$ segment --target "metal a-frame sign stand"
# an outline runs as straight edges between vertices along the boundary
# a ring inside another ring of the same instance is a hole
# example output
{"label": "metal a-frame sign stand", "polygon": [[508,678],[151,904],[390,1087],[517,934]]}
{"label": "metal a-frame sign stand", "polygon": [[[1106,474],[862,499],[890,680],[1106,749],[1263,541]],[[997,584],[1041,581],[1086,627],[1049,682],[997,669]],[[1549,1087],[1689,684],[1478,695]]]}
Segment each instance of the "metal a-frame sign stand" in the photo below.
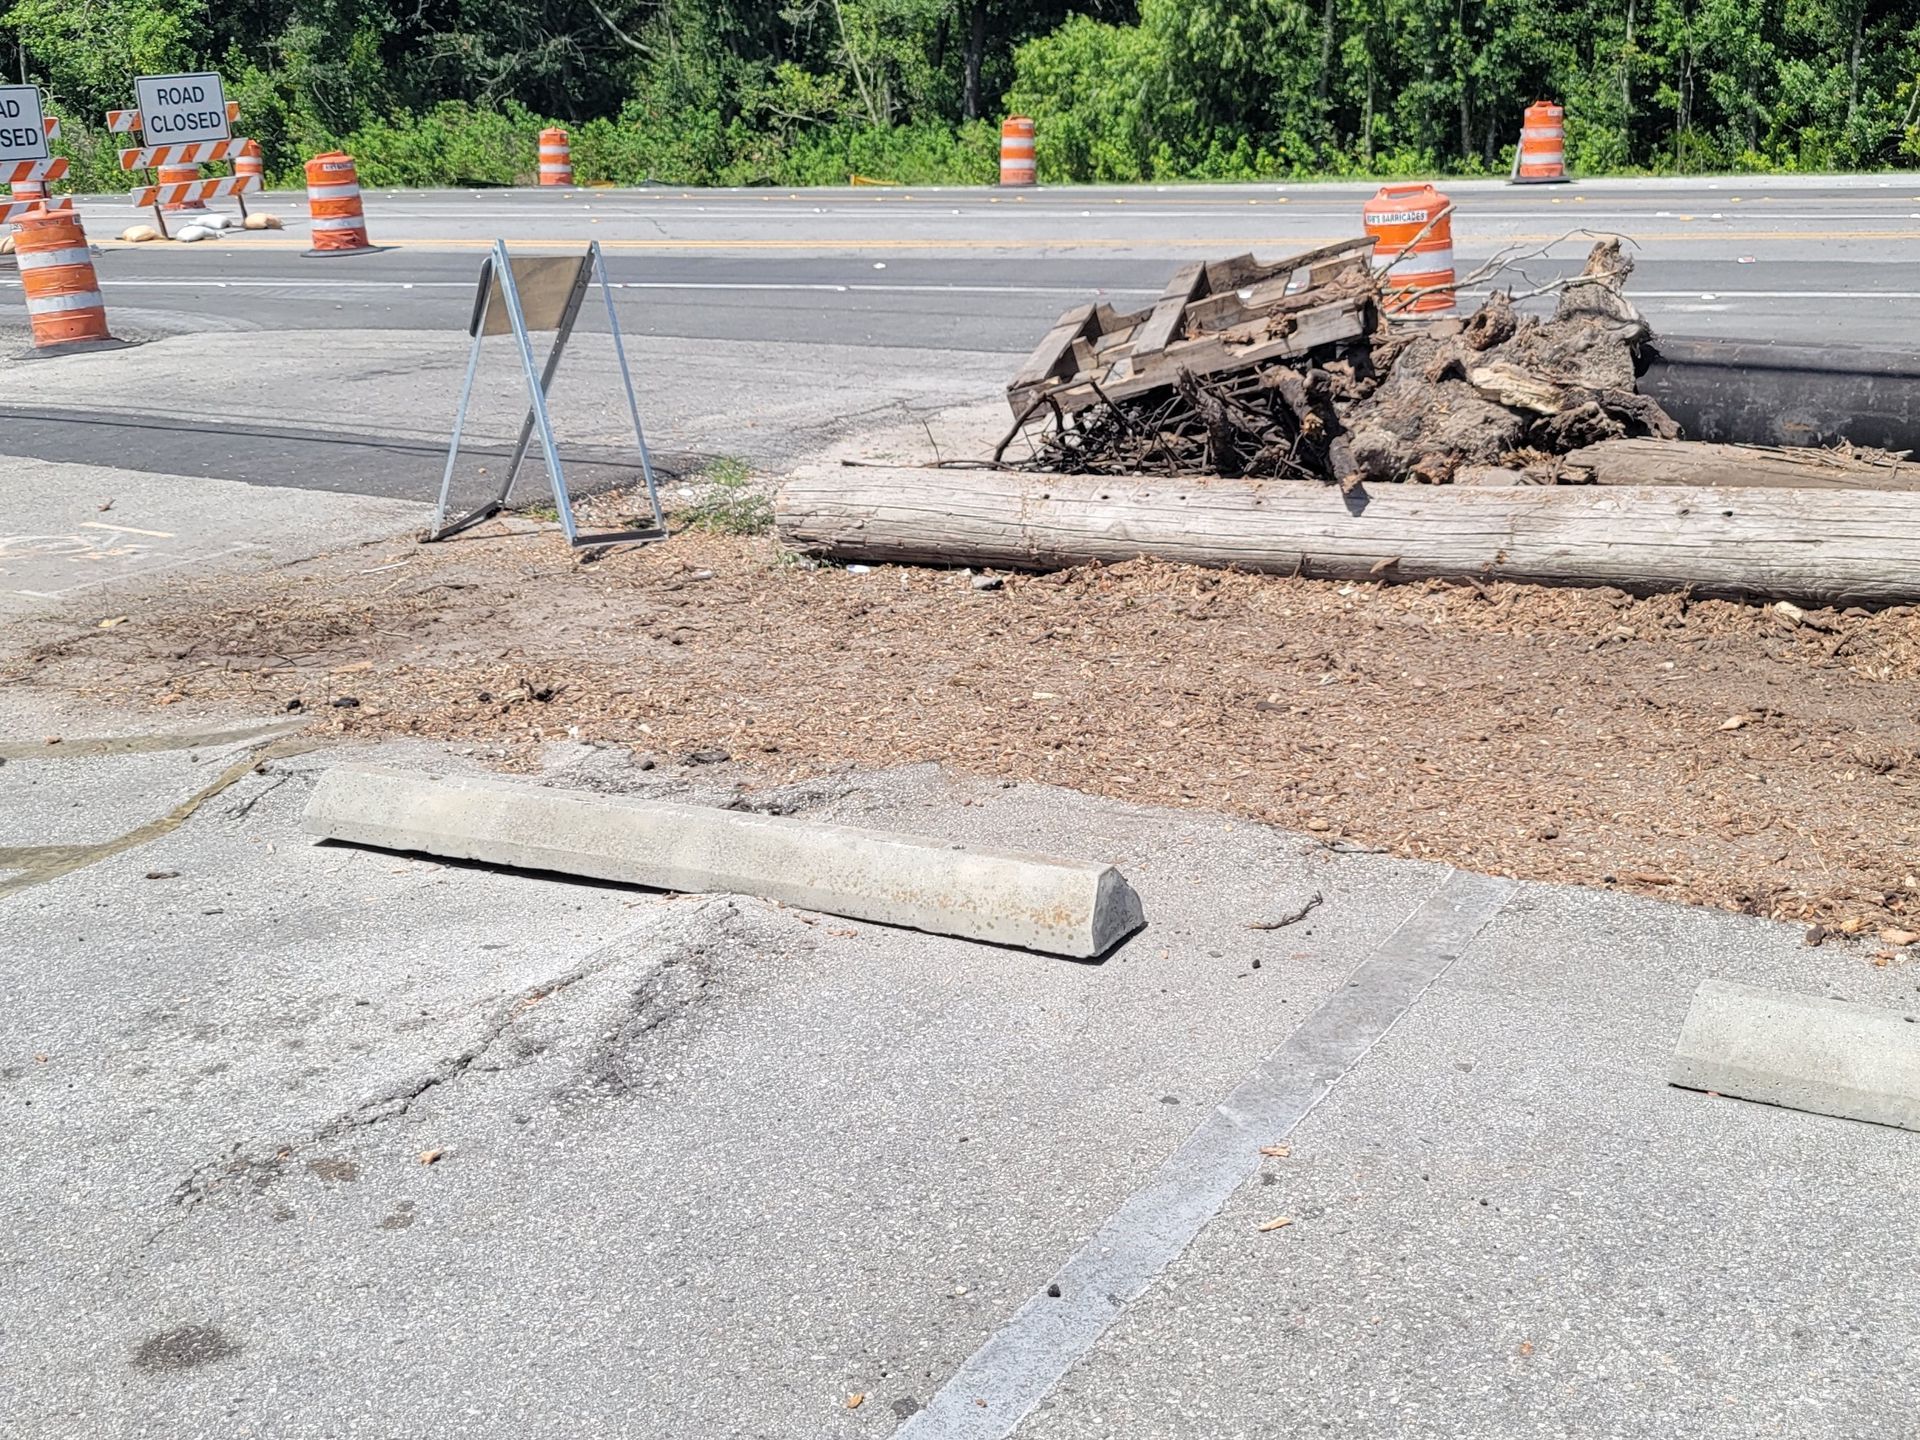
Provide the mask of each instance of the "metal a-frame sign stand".
{"label": "metal a-frame sign stand", "polygon": [[[555,508],[570,547],[665,539],[665,522],[600,246],[596,240],[581,257],[511,257],[504,240],[498,240],[481,268],[469,330],[473,340],[436,510],[427,540],[446,539],[502,511],[536,433],[549,477]],[[578,531],[548,410],[547,395],[591,284],[597,281],[605,302],[608,324],[629,409],[652,518],[651,528],[586,535]],[[447,507],[483,343],[487,334],[513,335],[528,386],[529,407],[499,493],[462,518],[448,522]],[[531,331],[551,329],[555,335],[543,366],[536,370]]]}

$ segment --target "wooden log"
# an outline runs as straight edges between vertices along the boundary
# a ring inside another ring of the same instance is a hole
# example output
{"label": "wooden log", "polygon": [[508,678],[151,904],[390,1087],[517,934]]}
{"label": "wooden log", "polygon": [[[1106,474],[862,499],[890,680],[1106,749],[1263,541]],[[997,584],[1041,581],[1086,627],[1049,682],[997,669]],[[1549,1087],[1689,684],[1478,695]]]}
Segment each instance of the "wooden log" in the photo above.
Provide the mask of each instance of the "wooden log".
{"label": "wooden log", "polygon": [[1920,464],[1887,456],[1801,448],[1715,444],[1642,438],[1605,441],[1569,452],[1564,459],[1564,477],[1572,482],[1606,485],[1712,485],[1755,488],[1920,490]]}
{"label": "wooden log", "polygon": [[1451,483],[1457,486],[1501,487],[1506,486],[1539,485],[1549,482],[1530,475],[1526,472],[1508,467],[1494,466],[1466,465],[1455,469]]}
{"label": "wooden log", "polygon": [[1454,577],[1616,587],[1642,593],[1687,589],[1699,595],[1789,600],[1806,605],[1880,605],[1920,601],[1920,496],[1906,492],[1674,487],[1442,487],[1383,484],[1348,493],[1314,482],[1118,479],[978,470],[815,466],[795,473],[776,502],[780,537],[796,549],[845,561],[1047,569],[1152,556],[1165,561],[1325,578]]}

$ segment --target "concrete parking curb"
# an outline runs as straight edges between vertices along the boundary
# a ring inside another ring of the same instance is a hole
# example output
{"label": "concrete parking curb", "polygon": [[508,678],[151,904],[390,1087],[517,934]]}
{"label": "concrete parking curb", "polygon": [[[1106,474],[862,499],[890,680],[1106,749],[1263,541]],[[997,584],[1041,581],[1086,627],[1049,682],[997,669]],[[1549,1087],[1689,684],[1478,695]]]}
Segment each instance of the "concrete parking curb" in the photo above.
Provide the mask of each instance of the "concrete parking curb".
{"label": "concrete parking curb", "polygon": [[863,920],[1077,958],[1100,956],[1144,923],[1139,897],[1112,865],[953,845],[934,839],[683,804],[569,791],[495,778],[422,774],[373,765],[346,765],[324,772],[306,808],[305,829],[322,838],[695,893],[738,893]]}
{"label": "concrete parking curb", "polygon": [[1729,982],[1707,981],[1700,985],[1684,1023],[1669,1078],[1672,1085],[1812,1112],[1920,1131],[1920,1015]]}

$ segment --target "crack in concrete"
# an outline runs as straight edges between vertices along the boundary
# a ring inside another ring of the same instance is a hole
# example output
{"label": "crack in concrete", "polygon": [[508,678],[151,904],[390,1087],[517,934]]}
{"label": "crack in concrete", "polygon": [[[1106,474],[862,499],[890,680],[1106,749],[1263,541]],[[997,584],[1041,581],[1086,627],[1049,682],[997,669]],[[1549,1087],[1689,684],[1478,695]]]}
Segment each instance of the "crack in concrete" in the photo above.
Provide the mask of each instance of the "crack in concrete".
{"label": "crack in concrete", "polygon": [[[489,1056],[533,1007],[618,964],[629,954],[629,942],[645,931],[633,931],[607,943],[561,974],[523,990],[496,1006],[473,1041],[424,1072],[320,1124],[302,1137],[254,1148],[237,1141],[217,1157],[194,1166],[167,1196],[166,1207],[177,1212],[150,1233],[145,1244],[152,1245],[217,1195],[241,1188],[259,1196],[278,1181],[302,1152],[406,1115],[423,1096],[458,1082]],[[623,1021],[604,1034],[585,1059],[585,1084],[556,1091],[557,1098],[583,1093],[599,1097],[619,1097],[640,1088],[626,1061],[626,1050],[694,1004],[711,978],[699,963],[707,952],[707,943],[681,934],[673,950],[632,992]],[[676,928],[684,932],[713,910],[720,908],[722,925],[739,914],[731,896],[713,896],[676,918]]]}
{"label": "crack in concrete", "polygon": [[618,1098],[640,1089],[643,1078],[631,1052],[649,1035],[697,1004],[711,977],[703,963],[706,948],[695,945],[687,955],[670,956],[631,993],[619,1023],[604,1034],[587,1059],[583,1083],[570,1093],[583,1093],[594,1098]]}
{"label": "crack in concrete", "polygon": [[99,842],[64,845],[0,847],[0,868],[21,872],[0,880],[0,898],[61,877],[166,835],[179,828],[205,804],[270,760],[320,748],[322,741],[284,737],[250,750],[223,769],[215,779],[166,813],[119,836]]}

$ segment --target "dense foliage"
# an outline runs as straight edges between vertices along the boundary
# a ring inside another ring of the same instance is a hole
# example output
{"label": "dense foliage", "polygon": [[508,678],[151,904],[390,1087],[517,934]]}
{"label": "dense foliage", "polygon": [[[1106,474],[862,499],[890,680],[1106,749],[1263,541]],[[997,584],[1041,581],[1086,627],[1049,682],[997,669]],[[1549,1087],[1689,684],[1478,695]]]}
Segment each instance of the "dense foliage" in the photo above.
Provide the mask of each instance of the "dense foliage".
{"label": "dense foliage", "polygon": [[52,110],[66,118],[80,186],[117,187],[110,142],[90,131],[107,108],[128,105],[135,73],[218,69],[277,175],[336,143],[352,151],[373,184],[518,183],[533,173],[535,132],[549,118],[570,128],[581,181],[751,184],[845,183],[852,174],[912,182],[984,182],[994,174],[997,118],[1015,110],[1037,119],[1041,178],[1063,181],[1505,170],[1524,104],[1541,95],[1564,101],[1575,170],[1827,169],[1920,163],[1920,0],[1033,0],[411,0],[0,0],[15,69],[49,90]]}

